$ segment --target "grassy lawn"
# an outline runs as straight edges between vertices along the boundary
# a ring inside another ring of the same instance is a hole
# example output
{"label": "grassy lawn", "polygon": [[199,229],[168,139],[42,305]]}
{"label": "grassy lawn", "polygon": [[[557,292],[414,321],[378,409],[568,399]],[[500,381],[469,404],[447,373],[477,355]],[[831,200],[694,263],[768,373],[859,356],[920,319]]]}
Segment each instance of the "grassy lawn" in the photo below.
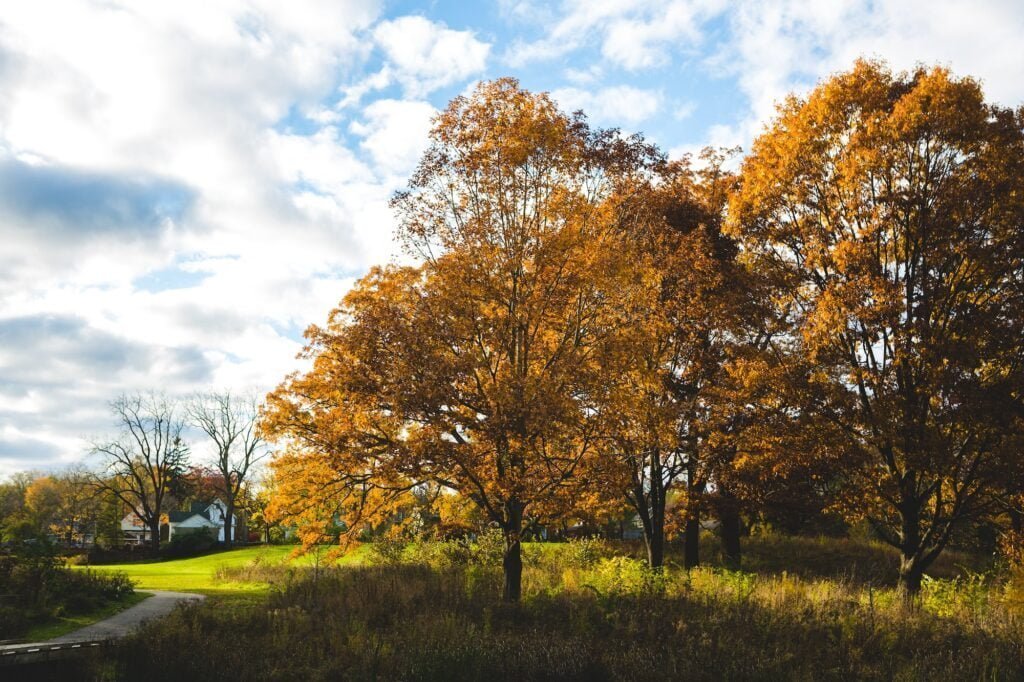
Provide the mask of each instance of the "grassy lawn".
{"label": "grassy lawn", "polygon": [[64,635],[114,615],[149,598],[152,594],[144,592],[136,592],[119,601],[85,614],[68,615],[60,617],[54,621],[37,625],[29,629],[22,639],[29,642],[44,641]]}
{"label": "grassy lawn", "polygon": [[[269,589],[268,584],[259,582],[249,583],[217,580],[216,573],[221,567],[241,567],[257,560],[265,564],[311,565],[317,560],[312,554],[294,558],[290,557],[295,545],[246,547],[191,558],[92,566],[87,568],[99,572],[124,572],[135,582],[136,588],[194,592],[216,597],[239,598],[262,595]],[[360,549],[338,560],[338,564],[359,564],[365,551]]]}

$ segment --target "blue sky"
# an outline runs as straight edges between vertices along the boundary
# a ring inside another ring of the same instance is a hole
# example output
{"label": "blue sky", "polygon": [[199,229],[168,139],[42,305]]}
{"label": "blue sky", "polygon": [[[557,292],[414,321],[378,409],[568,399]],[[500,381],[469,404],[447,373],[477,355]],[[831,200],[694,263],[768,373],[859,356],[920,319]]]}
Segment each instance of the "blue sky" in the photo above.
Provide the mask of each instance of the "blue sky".
{"label": "blue sky", "polygon": [[432,114],[481,79],[515,75],[526,88],[549,91],[567,109],[583,108],[596,124],[642,133],[675,156],[709,144],[747,147],[772,115],[774,103],[865,56],[887,59],[896,69],[937,62],[982,80],[990,100],[1015,107],[1024,102],[1024,3],[1008,0],[745,1],[699,0],[529,0],[402,2],[347,0],[36,0],[7,4],[0,16],[0,473],[65,466],[83,458],[89,440],[112,430],[106,403],[121,392],[155,389],[181,395],[211,387],[264,392],[297,367],[302,328],[323,320],[357,276],[395,255],[387,197],[405,183],[425,145]]}

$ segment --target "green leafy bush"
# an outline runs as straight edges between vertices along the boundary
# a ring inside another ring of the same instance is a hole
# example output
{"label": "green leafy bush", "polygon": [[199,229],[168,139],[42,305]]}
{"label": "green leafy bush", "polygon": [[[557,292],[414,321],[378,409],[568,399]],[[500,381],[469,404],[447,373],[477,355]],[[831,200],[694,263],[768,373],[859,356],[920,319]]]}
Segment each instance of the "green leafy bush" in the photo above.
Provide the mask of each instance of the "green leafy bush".
{"label": "green leafy bush", "polygon": [[101,574],[89,571],[76,571],[65,567],[56,555],[33,549],[20,554],[0,556],[0,595],[4,599],[0,605],[0,639],[19,637],[32,625],[45,622],[60,615],[85,613],[121,599],[134,592],[133,583],[123,574]]}
{"label": "green leafy bush", "polygon": [[212,529],[203,528],[175,533],[171,540],[162,548],[161,553],[165,556],[171,558],[180,558],[198,555],[209,551],[217,545],[216,533]]}

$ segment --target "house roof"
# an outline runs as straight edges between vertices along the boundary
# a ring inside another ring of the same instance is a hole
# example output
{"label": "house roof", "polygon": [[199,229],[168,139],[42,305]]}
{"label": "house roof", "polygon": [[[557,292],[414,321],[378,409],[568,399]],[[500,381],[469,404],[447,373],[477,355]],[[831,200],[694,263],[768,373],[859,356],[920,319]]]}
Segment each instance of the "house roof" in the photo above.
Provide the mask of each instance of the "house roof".
{"label": "house roof", "polygon": [[193,502],[188,511],[172,511],[168,513],[168,519],[170,523],[180,523],[194,516],[198,516],[211,523],[213,522],[209,513],[209,509],[215,505],[223,505],[217,500],[210,502]]}

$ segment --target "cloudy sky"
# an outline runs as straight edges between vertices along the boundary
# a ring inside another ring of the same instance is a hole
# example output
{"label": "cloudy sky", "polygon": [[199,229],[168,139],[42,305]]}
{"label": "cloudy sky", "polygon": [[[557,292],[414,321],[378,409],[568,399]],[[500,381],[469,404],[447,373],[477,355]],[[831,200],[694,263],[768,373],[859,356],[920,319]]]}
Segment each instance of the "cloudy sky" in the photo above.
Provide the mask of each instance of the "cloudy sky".
{"label": "cloudy sky", "polygon": [[1024,102],[1024,4],[1016,0],[939,0],[808,1],[630,0],[374,2],[370,0],[9,0],[0,13],[0,473],[62,466],[82,458],[86,439],[112,430],[106,403],[119,393],[154,388],[177,394],[215,386],[266,391],[297,366],[303,328],[325,317],[357,276],[394,255],[388,196],[403,185],[423,148],[433,112],[481,79],[513,74],[529,89],[550,91],[568,109],[583,108],[595,123],[642,133],[676,155],[709,143],[748,146],[785,92],[804,91],[822,76],[848,67],[859,54],[886,58],[897,68],[937,62],[982,79],[990,100],[1014,106]]}

